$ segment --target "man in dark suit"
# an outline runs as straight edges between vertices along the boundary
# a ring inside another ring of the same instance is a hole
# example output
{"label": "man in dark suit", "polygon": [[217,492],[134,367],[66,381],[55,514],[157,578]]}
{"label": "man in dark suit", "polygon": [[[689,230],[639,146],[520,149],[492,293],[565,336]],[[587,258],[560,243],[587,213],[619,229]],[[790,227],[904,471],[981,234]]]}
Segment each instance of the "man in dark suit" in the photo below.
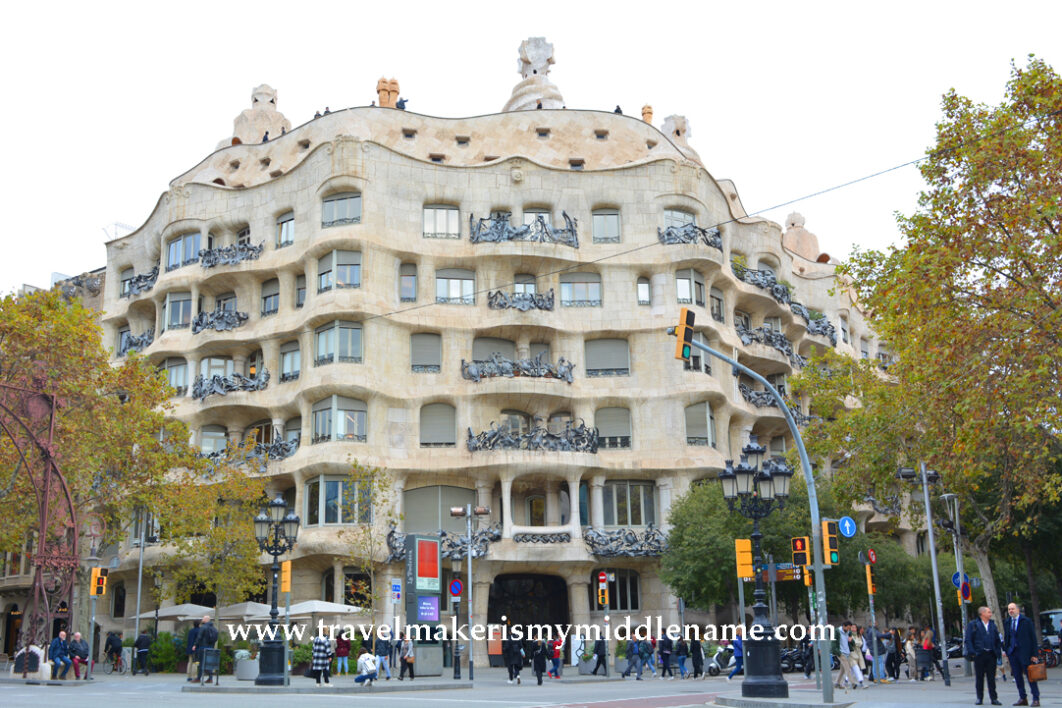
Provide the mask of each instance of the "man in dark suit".
{"label": "man in dark suit", "polygon": [[980,607],[978,612],[979,618],[969,622],[965,629],[964,644],[964,656],[974,664],[976,679],[976,705],[983,705],[984,685],[986,678],[991,705],[1001,705],[997,695],[995,677],[997,664],[1002,660],[1002,647],[998,630],[992,616],[992,611],[987,607]]}
{"label": "man in dark suit", "polygon": [[1025,687],[1026,672],[1032,658],[1036,655],[1037,645],[1034,626],[1029,618],[1021,614],[1015,603],[1009,603],[1008,608],[1008,618],[1005,623],[1003,645],[1010,662],[1012,672],[1019,694],[1019,700],[1012,705],[1019,706],[1040,706],[1038,683],[1030,682],[1032,702],[1027,702]]}

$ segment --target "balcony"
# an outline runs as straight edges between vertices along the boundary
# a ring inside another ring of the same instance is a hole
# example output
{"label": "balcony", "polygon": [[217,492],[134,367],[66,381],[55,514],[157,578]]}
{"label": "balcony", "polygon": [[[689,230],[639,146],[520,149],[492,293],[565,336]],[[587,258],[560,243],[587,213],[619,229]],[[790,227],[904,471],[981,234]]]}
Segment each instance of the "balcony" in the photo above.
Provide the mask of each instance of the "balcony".
{"label": "balcony", "polygon": [[123,298],[131,297],[151,290],[156,282],[159,274],[159,264],[156,264],[151,271],[146,274],[136,275],[122,283],[122,291],[120,297]]}
{"label": "balcony", "polygon": [[770,271],[752,269],[739,262],[732,262],[731,267],[733,274],[744,282],[767,291],[778,303],[789,306],[791,302],[791,296],[789,286],[778,281],[774,273]]}
{"label": "balcony", "polygon": [[475,300],[474,296],[454,296],[450,297],[444,296],[436,296],[436,304],[475,305]]}
{"label": "balcony", "polygon": [[507,425],[492,424],[491,429],[474,435],[469,428],[466,444],[467,448],[470,452],[502,450],[531,450],[597,453],[599,445],[599,435],[596,428],[589,428],[581,421],[577,426],[568,421],[564,430],[558,433],[553,433],[543,426],[534,425],[524,432],[511,430]]}
{"label": "balcony", "polygon": [[441,366],[432,364],[413,364],[411,368],[413,373],[439,373],[441,370]]}
{"label": "balcony", "polygon": [[735,329],[743,344],[747,346],[752,343],[759,343],[775,349],[787,357],[794,367],[803,367],[807,364],[807,360],[795,352],[793,346],[783,334],[769,327],[760,327],[752,329],[747,328],[741,323],[737,323]]}
{"label": "balcony", "polygon": [[587,377],[591,378],[617,376],[629,376],[629,368],[597,368],[595,369],[587,369],[586,372]]}
{"label": "balcony", "polygon": [[560,304],[564,307],[573,307],[577,308],[584,307],[601,307],[603,302],[599,299],[562,299]]}
{"label": "balcony", "polygon": [[263,390],[267,387],[270,377],[268,370],[264,369],[252,378],[236,373],[226,376],[219,375],[207,376],[199,375],[195,380],[193,387],[193,397],[201,402],[211,395],[226,395],[231,392],[243,391],[250,392]]}
{"label": "balcony", "polygon": [[688,446],[711,447],[716,447],[709,437],[693,436],[686,436],[686,443]]}
{"label": "balcony", "polygon": [[247,242],[239,242],[229,246],[199,251],[199,260],[203,268],[211,268],[221,265],[236,265],[247,260],[257,260],[261,255],[264,249],[264,241],[255,246]]}
{"label": "balcony", "polygon": [[461,366],[462,378],[478,383],[484,378],[499,377],[513,378],[518,377],[549,378],[563,380],[570,384],[573,382],[574,365],[561,356],[556,365],[544,360],[544,351],[533,358],[512,360],[494,351],[489,360],[474,360],[470,362],[462,359]]}
{"label": "balcony", "polygon": [[477,220],[470,213],[470,243],[497,243],[515,241],[524,241],[561,244],[578,249],[577,220],[562,211],[562,216],[566,224],[564,228],[556,228],[548,223],[544,215],[538,214],[532,223],[516,227],[511,224],[511,212],[494,213],[491,217]]}
{"label": "balcony", "polygon": [[832,346],[836,347],[837,343],[837,337],[835,328],[823,314],[815,311],[810,311],[805,305],[795,302],[791,302],[790,307],[791,311],[804,319],[809,334],[819,335],[827,337],[830,341]]}
{"label": "balcony", "polygon": [[334,354],[326,354],[318,357],[314,359],[314,366],[316,367],[330,364],[334,362]]}
{"label": "balcony", "polygon": [[212,329],[216,331],[230,331],[242,326],[248,321],[249,315],[244,312],[223,309],[210,312],[199,312],[192,321],[192,333],[197,334],[208,329]]}
{"label": "balcony", "polygon": [[137,337],[128,333],[122,337],[117,356],[122,358],[131,352],[144,351],[153,341],[154,333],[154,329],[149,329]]}
{"label": "balcony", "polygon": [[722,241],[721,234],[718,228],[706,229],[697,226],[693,223],[688,223],[680,226],[669,226],[663,229],[658,227],[658,239],[660,243],[665,245],[700,244],[722,250]]}
{"label": "balcony", "polygon": [[526,312],[532,309],[547,311],[553,311],[555,301],[553,288],[544,294],[526,292],[509,294],[501,291],[490,291],[487,295],[489,309],[499,310],[504,309],[515,309],[521,312]]}
{"label": "balcony", "polygon": [[300,375],[300,370],[295,370],[293,371],[281,373],[280,382],[283,383],[297,380]]}
{"label": "balcony", "polygon": [[632,438],[629,434],[624,436],[603,436],[599,437],[599,445],[600,449],[631,449],[632,445]]}
{"label": "balcony", "polygon": [[456,442],[428,442],[420,441],[420,448],[456,448]]}

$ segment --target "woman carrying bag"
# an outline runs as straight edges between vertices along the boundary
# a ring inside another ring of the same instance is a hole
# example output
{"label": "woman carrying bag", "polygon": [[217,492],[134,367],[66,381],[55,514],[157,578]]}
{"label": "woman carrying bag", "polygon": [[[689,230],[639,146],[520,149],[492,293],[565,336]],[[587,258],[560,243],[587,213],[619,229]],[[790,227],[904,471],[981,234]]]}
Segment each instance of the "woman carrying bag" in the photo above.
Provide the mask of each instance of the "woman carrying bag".
{"label": "woman carrying bag", "polygon": [[415,659],[413,641],[407,635],[403,635],[402,641],[400,645],[399,655],[401,666],[399,680],[403,680],[408,667],[411,682],[415,677],[414,667]]}

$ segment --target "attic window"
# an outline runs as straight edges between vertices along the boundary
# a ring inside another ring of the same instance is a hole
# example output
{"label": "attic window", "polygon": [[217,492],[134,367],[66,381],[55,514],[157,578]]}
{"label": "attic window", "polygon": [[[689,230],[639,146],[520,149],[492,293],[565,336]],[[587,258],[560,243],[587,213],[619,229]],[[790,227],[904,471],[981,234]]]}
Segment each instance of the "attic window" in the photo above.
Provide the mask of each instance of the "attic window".
{"label": "attic window", "polygon": [[599,140],[607,140],[609,136],[609,130],[595,130],[595,137]]}
{"label": "attic window", "polygon": [[278,169],[273,171],[268,174],[272,178],[276,178],[282,175],[283,171]]}
{"label": "attic window", "polygon": [[652,140],[648,140],[646,144],[647,144],[647,148],[650,150],[654,148],[657,144],[657,142]]}
{"label": "attic window", "polygon": [[432,162],[437,163],[444,163],[445,156],[441,154],[429,154],[429,158]]}
{"label": "attic window", "polygon": [[570,170],[584,170],[585,161],[581,158],[573,158],[569,160]]}
{"label": "attic window", "polygon": [[307,138],[303,140],[299,141],[298,144],[301,150],[305,150],[309,148],[310,146],[310,142]]}
{"label": "attic window", "polygon": [[457,146],[462,147],[467,147],[470,142],[470,138],[467,136],[457,136],[455,138]]}
{"label": "attic window", "polygon": [[541,127],[536,129],[537,136],[542,139],[548,139],[550,136],[550,129],[548,128]]}
{"label": "attic window", "polygon": [[271,158],[267,157],[259,159],[260,165],[263,169],[269,167],[271,163]]}
{"label": "attic window", "polygon": [[238,160],[234,160],[229,163],[229,167],[230,171],[235,171],[239,169],[240,165],[240,161]]}
{"label": "attic window", "polygon": [[485,162],[489,162],[494,161],[499,159],[499,156],[488,155],[483,158],[484,163]]}
{"label": "attic window", "polygon": [[402,134],[405,139],[414,139],[417,131],[413,129],[406,128],[402,129]]}
{"label": "attic window", "polygon": [[217,185],[225,186],[225,184],[224,180],[220,178],[217,178],[213,180],[214,185],[215,184],[219,184]]}

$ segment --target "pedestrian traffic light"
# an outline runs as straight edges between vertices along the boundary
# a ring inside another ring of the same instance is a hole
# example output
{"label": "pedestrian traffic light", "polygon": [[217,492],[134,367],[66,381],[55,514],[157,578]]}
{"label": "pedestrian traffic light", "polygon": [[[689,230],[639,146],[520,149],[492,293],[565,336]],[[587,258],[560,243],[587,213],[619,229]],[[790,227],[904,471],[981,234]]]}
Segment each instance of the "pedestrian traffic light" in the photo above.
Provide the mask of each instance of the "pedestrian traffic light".
{"label": "pedestrian traffic light", "polygon": [[695,319],[695,313],[689,308],[682,307],[680,311],[679,322],[675,328],[675,332],[677,339],[675,358],[685,361],[689,361],[692,351],[693,328]]}
{"label": "pedestrian traffic light", "polygon": [[809,565],[810,563],[808,550],[810,545],[808,537],[793,537],[791,540],[792,558],[792,562],[795,567],[800,567]]}
{"label": "pedestrian traffic light", "polygon": [[751,543],[751,539],[735,539],[737,576],[743,578],[754,577]]}
{"label": "pedestrian traffic light", "polygon": [[867,591],[869,595],[876,595],[876,589],[873,566],[870,563],[865,566],[866,570],[866,575]]}
{"label": "pedestrian traffic light", "polygon": [[99,567],[93,567],[91,572],[90,589],[90,595],[95,596],[103,596],[106,592],[107,577],[109,572],[109,568]]}
{"label": "pedestrian traffic light", "polygon": [[291,592],[291,560],[285,561],[281,564],[280,592]]}
{"label": "pedestrian traffic light", "polygon": [[830,566],[839,564],[838,526],[836,521],[828,520],[822,521],[823,553],[823,561],[824,565]]}
{"label": "pedestrian traffic light", "polygon": [[598,603],[601,608],[608,608],[609,602],[609,595],[607,587],[605,588],[599,588],[598,593]]}

